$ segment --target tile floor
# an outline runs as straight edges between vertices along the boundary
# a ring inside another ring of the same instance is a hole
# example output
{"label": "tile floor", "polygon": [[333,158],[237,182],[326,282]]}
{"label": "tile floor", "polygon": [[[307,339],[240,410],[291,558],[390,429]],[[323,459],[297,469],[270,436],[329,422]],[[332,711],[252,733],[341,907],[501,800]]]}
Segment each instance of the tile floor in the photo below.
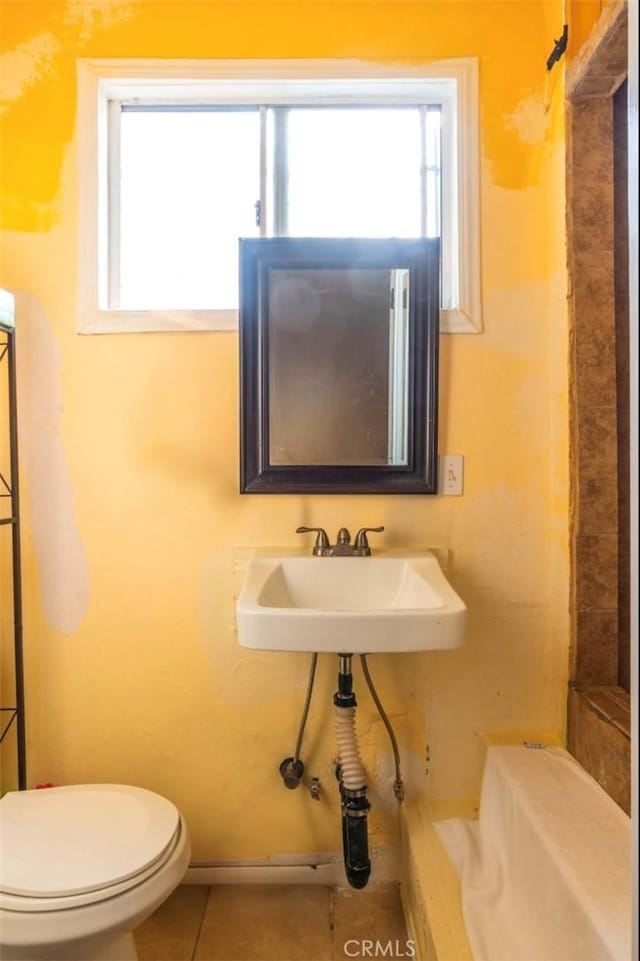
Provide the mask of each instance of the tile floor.
{"label": "tile floor", "polygon": [[362,891],[313,885],[224,885],[209,887],[190,885],[180,886],[157,912],[135,932],[139,961],[346,961],[350,958],[368,956],[362,942],[381,942],[389,959],[410,957],[398,884],[374,885]]}

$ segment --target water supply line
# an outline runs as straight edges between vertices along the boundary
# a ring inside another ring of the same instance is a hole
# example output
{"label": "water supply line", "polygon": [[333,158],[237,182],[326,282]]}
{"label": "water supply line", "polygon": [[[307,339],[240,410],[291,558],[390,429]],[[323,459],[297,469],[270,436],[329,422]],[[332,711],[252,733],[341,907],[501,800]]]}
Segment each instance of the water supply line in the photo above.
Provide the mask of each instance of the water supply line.
{"label": "water supply line", "polygon": [[361,654],[360,657],[363,673],[373,700],[387,731],[391,744],[394,757],[395,769],[394,794],[398,802],[402,802],[405,796],[404,785],[401,773],[400,762],[400,756],[397,741],[389,719],[383,707],[374,685],[369,671],[366,654]]}
{"label": "water supply line", "polygon": [[318,654],[313,652],[312,656],[306,694],[300,726],[293,756],[285,758],[279,765],[279,771],[285,786],[292,790],[298,787],[304,771],[304,765],[300,758],[302,743],[311,701],[317,664]]}
{"label": "water supply line", "polygon": [[[371,866],[368,849],[368,835],[367,816],[371,806],[367,798],[366,774],[359,753],[355,725],[357,701],[352,688],[351,654],[339,654],[338,690],[334,696],[334,721],[338,752],[336,772],[340,787],[344,862],[346,875],[350,885],[355,888],[365,888],[370,876]],[[302,715],[293,756],[285,758],[278,767],[285,786],[290,789],[298,788],[304,772],[304,765],[300,756],[314,685],[318,654],[313,652]],[[401,774],[398,744],[390,722],[378,695],[369,671],[366,654],[360,654],[363,673],[372,698],[390,738],[395,764],[394,795],[400,803],[404,798],[404,786]],[[320,779],[313,778],[310,789],[311,798],[320,800]]]}
{"label": "water supply line", "polygon": [[338,747],[338,762],[337,775],[339,780],[342,805],[342,830],[345,871],[350,885],[355,888],[364,888],[369,880],[371,868],[368,850],[367,815],[370,807],[367,797],[366,777],[359,753],[355,729],[355,719],[356,699],[352,689],[351,654],[339,654],[338,690],[334,696],[334,710],[335,730]]}

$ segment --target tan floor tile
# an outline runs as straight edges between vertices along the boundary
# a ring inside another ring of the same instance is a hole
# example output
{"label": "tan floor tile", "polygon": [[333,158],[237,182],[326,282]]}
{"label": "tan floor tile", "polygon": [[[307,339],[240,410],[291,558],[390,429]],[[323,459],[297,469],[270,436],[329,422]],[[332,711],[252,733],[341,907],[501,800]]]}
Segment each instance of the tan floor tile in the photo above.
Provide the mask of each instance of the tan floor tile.
{"label": "tan floor tile", "polygon": [[[335,961],[345,961],[351,957],[381,956],[394,959],[411,957],[411,948],[407,944],[408,938],[398,884],[380,884],[361,890],[346,888],[335,889],[332,893],[334,924]],[[370,942],[371,948],[363,943]]]}
{"label": "tan floor tile", "polygon": [[195,955],[196,961],[332,961],[330,922],[330,889],[320,886],[278,885],[222,885],[212,887]]}
{"label": "tan floor tile", "polygon": [[184,885],[178,887],[159,909],[133,933],[140,961],[191,961],[200,929],[209,892],[208,886]]}

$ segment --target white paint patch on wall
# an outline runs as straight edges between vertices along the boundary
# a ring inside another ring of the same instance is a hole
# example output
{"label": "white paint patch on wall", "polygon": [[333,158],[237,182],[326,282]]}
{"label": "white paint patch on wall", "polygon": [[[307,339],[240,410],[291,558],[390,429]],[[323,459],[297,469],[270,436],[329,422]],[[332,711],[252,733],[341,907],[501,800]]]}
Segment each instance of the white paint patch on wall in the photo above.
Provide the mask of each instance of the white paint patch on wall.
{"label": "white paint patch on wall", "polygon": [[534,145],[544,143],[546,131],[547,119],[545,113],[544,97],[537,95],[530,95],[519,102],[516,108],[512,113],[504,115],[505,129],[515,130],[523,143]]}
{"label": "white paint patch on wall", "polygon": [[23,292],[16,292],[16,338],[20,459],[26,482],[30,531],[39,565],[39,583],[43,610],[53,628],[65,634],[71,634],[77,629],[87,609],[90,589],[88,562],[76,521],[71,483],[61,436],[62,395],[60,351],[42,306],[34,297]]}
{"label": "white paint patch on wall", "polygon": [[[24,94],[26,90],[53,69],[54,58],[64,49],[54,31],[40,33],[17,45],[0,56],[0,114],[9,108],[10,104]],[[92,0],[91,4],[83,0],[72,0],[67,3],[61,16],[53,18],[52,26],[60,27],[69,33],[69,39],[80,47],[89,42],[94,34],[132,18],[136,12],[135,6],[126,0],[122,2],[115,0]]]}
{"label": "white paint patch on wall", "polygon": [[78,41],[80,45],[86,43],[96,32],[110,27],[133,17],[136,11],[135,6],[126,0],[122,2],[115,0],[92,0],[91,4],[84,0],[70,0],[65,7],[63,22],[65,26],[69,26],[80,30]]}
{"label": "white paint patch on wall", "polygon": [[29,86],[34,83],[48,70],[53,59],[60,49],[60,43],[52,33],[43,33],[31,38],[0,56],[0,77],[3,78],[0,88],[0,112],[5,111],[11,103],[24,93]]}

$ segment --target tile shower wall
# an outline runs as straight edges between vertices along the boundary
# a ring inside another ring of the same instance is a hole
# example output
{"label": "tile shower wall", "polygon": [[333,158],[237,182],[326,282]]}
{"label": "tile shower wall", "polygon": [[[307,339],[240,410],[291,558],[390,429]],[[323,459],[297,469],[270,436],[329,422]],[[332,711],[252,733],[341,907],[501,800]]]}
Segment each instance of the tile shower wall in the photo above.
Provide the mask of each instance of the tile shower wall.
{"label": "tile shower wall", "polygon": [[[577,240],[575,273],[580,277],[573,290],[575,319],[576,469],[578,479],[577,524],[576,603],[579,627],[592,642],[576,665],[576,679],[584,683],[617,683],[617,552],[618,548],[616,367],[615,362],[615,318],[613,236],[613,171],[611,161],[612,125],[612,106],[610,98],[601,98],[575,104],[572,128],[571,154],[578,176],[576,202],[573,207],[573,232]],[[589,156],[588,167],[582,160]]]}
{"label": "tile shower wall", "polygon": [[572,604],[574,621],[569,716],[569,750],[627,812],[630,804],[629,739],[629,694],[620,684],[628,677],[629,650],[620,641],[628,595],[625,589],[625,531],[628,527],[625,493],[625,449],[628,445],[628,429],[621,418],[621,393],[629,390],[620,374],[619,358],[629,348],[619,342],[626,321],[620,311],[620,284],[625,278],[617,270],[622,255],[619,222],[627,216],[616,207],[620,192],[620,170],[614,153],[615,129],[614,93],[626,74],[626,11],[623,2],[611,0],[580,48],[567,78],[571,101],[568,108],[567,182],[572,339],[572,451],[575,510],[572,523],[575,582]]}

